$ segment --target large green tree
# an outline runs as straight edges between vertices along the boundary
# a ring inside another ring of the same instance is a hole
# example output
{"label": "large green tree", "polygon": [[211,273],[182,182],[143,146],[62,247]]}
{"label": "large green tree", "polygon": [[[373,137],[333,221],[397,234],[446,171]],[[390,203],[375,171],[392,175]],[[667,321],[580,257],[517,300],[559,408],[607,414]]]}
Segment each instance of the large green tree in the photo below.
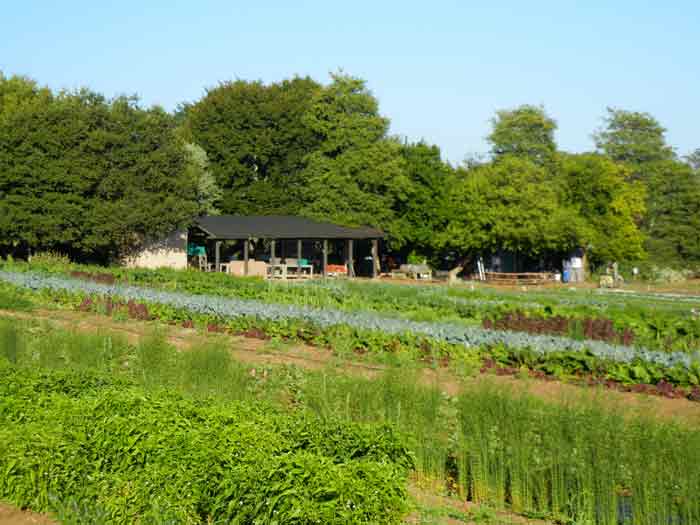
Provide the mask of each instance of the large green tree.
{"label": "large green tree", "polygon": [[379,114],[377,99],[368,90],[363,80],[341,74],[333,74],[331,83],[318,93],[304,119],[304,123],[319,140],[318,147],[305,158],[306,166],[302,174],[305,185],[301,213],[310,217],[327,220],[346,225],[369,225],[384,229],[389,234],[393,247],[400,247],[405,241],[409,225],[395,211],[403,207],[411,193],[411,182],[406,173],[406,162],[402,156],[399,142],[387,137],[389,120]]}
{"label": "large green tree", "polygon": [[299,176],[305,165],[305,157],[318,146],[320,137],[303,122],[303,117],[310,109],[316,95],[322,87],[309,77],[293,79],[267,85],[260,82],[236,81],[223,83],[207,91],[206,95],[196,103],[182,107],[180,118],[183,123],[185,137],[203,148],[207,154],[210,168],[223,192],[219,207],[224,214],[285,214],[298,212],[304,182]]}
{"label": "large green tree", "polygon": [[555,157],[557,149],[554,136],[557,126],[555,121],[547,115],[543,107],[528,105],[523,105],[514,109],[497,111],[496,117],[492,121],[493,130],[487,139],[491,145],[493,157],[506,156],[510,155],[528,159],[537,164],[544,165],[551,163]]}
{"label": "large green tree", "polygon": [[643,226],[648,233],[648,248],[656,263],[700,267],[700,177],[686,164],[676,161],[668,160],[654,163],[649,167],[648,190],[655,197],[648,200],[648,209]]}
{"label": "large green tree", "polygon": [[449,208],[449,225],[440,236],[445,249],[457,251],[464,257],[492,253],[502,249],[530,257],[535,257],[555,253],[565,253],[574,248],[586,244],[590,235],[587,225],[575,209],[566,202],[559,187],[551,182],[547,170],[528,159],[511,155],[500,158],[495,162],[459,171],[456,183],[451,187],[447,201]]}
{"label": "large green tree", "polygon": [[594,134],[594,140],[599,151],[616,161],[628,163],[641,176],[645,175],[643,166],[651,162],[670,160],[676,157],[673,150],[666,142],[665,135],[666,129],[649,113],[624,110],[613,108],[608,108],[603,127]]}
{"label": "large green tree", "polygon": [[424,256],[433,257],[439,254],[440,247],[436,233],[443,231],[448,222],[446,200],[450,186],[454,184],[455,170],[449,164],[442,160],[440,149],[436,146],[423,142],[403,144],[401,148],[401,154],[405,161],[405,172],[411,183],[407,200],[400,201],[396,212],[406,224],[406,253],[413,251]]}
{"label": "large green tree", "polygon": [[134,99],[122,97],[110,100],[87,90],[54,94],[25,79],[0,79],[0,238],[6,247],[20,245],[34,251],[52,249],[79,257],[105,260],[120,257],[148,238],[159,236],[188,221],[196,212],[195,183],[186,173],[186,157],[183,143],[175,137],[172,117],[160,108],[140,109]]}
{"label": "large green tree", "polygon": [[587,252],[594,264],[622,260],[638,260],[644,257],[644,236],[638,225],[644,216],[646,191],[645,186],[639,182],[631,182],[629,168],[604,156],[590,154],[563,155],[560,181],[562,185],[567,205],[579,215],[586,223],[588,237]]}
{"label": "large green tree", "polygon": [[614,160],[625,164],[630,170],[632,178],[642,181],[647,187],[646,214],[641,226],[647,237],[646,247],[653,262],[663,265],[685,265],[700,260],[700,248],[693,233],[697,227],[698,178],[690,165],[679,160],[673,150],[666,142],[664,128],[654,117],[647,113],[609,109],[605,127],[594,136],[599,150]]}

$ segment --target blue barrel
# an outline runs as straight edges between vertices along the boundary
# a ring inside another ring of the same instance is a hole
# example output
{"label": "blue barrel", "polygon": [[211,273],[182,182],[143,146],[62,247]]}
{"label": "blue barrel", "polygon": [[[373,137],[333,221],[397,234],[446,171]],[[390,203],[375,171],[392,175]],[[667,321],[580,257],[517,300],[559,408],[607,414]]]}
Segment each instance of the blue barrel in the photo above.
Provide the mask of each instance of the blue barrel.
{"label": "blue barrel", "polygon": [[562,275],[562,282],[566,283],[570,282],[571,273],[570,270],[566,269],[564,269]]}

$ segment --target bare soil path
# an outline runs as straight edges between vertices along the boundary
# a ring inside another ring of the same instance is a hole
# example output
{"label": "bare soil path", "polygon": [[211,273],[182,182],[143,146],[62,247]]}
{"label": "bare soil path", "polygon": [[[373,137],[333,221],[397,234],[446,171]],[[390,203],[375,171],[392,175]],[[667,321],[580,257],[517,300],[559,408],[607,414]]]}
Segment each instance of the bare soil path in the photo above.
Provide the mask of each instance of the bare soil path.
{"label": "bare soil path", "polygon": [[16,507],[0,503],[0,525],[53,525],[58,523],[48,515],[36,513],[26,510],[21,510]]}
{"label": "bare soil path", "polygon": [[[228,345],[233,357],[241,362],[256,366],[277,365],[294,365],[311,370],[331,369],[368,378],[378,377],[388,368],[384,365],[373,363],[360,356],[349,360],[336,357],[331,350],[298,343],[282,344],[259,339],[227,334],[209,333],[162,323],[130,320],[121,321],[104,315],[76,311],[43,309],[30,312],[0,310],[0,317],[39,321],[63,328],[82,331],[119,334],[134,343],[158,330],[162,331],[169,343],[182,350],[195,349],[215,339]],[[465,381],[490,381],[517,394],[526,392],[549,401],[562,402],[579,402],[583,399],[597,399],[614,408],[633,414],[652,415],[700,426],[700,404],[686,399],[669,399],[661,397],[599,388],[583,387],[558,381],[549,381],[483,374],[465,380],[458,378],[449,368],[431,368],[427,367],[419,368],[419,380],[425,385],[436,385],[447,394],[453,396],[459,394]]]}

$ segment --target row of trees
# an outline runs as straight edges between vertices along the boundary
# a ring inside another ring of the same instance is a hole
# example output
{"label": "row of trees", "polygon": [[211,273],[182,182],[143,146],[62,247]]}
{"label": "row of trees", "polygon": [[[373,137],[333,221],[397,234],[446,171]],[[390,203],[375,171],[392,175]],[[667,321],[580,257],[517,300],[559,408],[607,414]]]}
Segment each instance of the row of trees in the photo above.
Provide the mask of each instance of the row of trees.
{"label": "row of trees", "polygon": [[557,257],[577,247],[585,247],[593,262],[642,259],[648,254],[667,263],[700,264],[700,153],[680,160],[664,140],[664,129],[648,114],[610,109],[603,128],[595,135],[596,151],[580,154],[561,152],[554,139],[556,124],[541,107],[525,106],[497,113],[489,139],[492,153],[488,161],[469,160],[457,168],[443,161],[438,147],[422,142],[409,144],[389,135],[389,120],[380,114],[378,104],[362,80],[337,73],[325,87],[310,78],[295,78],[272,84],[242,81],[225,82],[209,90],[200,101],[183,105],[172,115],[158,108],[142,109],[132,97],[109,100],[88,90],[54,93],[23,77],[0,78],[0,250],[57,250],[78,257],[105,260],[117,258],[150,237],[158,236],[204,213],[251,214],[298,214],[348,225],[370,225],[386,230],[393,250],[419,253],[433,259],[462,259],[503,249],[531,257]]}

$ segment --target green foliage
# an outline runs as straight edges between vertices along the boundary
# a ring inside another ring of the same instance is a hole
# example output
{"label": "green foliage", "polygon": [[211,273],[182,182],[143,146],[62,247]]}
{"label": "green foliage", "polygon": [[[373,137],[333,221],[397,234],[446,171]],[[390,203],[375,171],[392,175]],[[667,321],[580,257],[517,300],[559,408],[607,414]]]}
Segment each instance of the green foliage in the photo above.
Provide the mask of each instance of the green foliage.
{"label": "green foliage", "polygon": [[689,466],[700,456],[700,436],[693,429],[681,425],[628,416],[593,402],[575,398],[568,403],[551,404],[529,395],[505,392],[502,385],[489,387],[482,385],[466,387],[458,402],[461,438],[459,457],[461,484],[475,502],[487,502],[502,508],[508,503],[512,511],[533,513],[563,520],[610,525],[625,523],[645,524],[694,522],[700,519],[700,500],[695,496],[700,487],[700,474]]}
{"label": "green foliage", "polygon": [[411,183],[409,197],[398,204],[397,213],[406,225],[406,247],[422,254],[434,254],[440,250],[441,246],[436,232],[444,231],[449,219],[447,202],[448,190],[455,181],[454,169],[442,160],[440,149],[423,142],[404,144],[400,150],[405,162],[405,172]]}
{"label": "green foliage", "polygon": [[687,164],[697,173],[695,174],[700,174],[700,148],[698,148],[685,157]]}
{"label": "green foliage", "polygon": [[638,260],[644,257],[644,237],[638,226],[645,212],[646,189],[644,185],[638,182],[630,182],[630,171],[622,165],[602,156],[591,154],[565,155],[561,163],[563,188],[569,205],[573,207],[586,223],[589,237],[587,253],[594,264],[620,260]]}
{"label": "green foliage", "polygon": [[549,252],[565,252],[584,243],[588,234],[582,219],[571,206],[564,203],[559,188],[549,180],[548,171],[527,159],[514,156],[503,156],[494,162],[460,172],[456,184],[451,188],[448,200],[450,204],[449,223],[442,237],[444,245],[466,254],[493,253],[501,248],[528,255],[537,255]]}
{"label": "green foliage", "polygon": [[[285,413],[268,404],[237,404],[190,400],[163,390],[144,391],[92,373],[46,372],[0,365],[1,418],[0,498],[39,511],[56,509],[68,516],[102,515],[107,523],[373,523],[398,523],[405,507],[406,454],[389,428],[321,420],[303,411]],[[365,450],[341,443],[366,443]],[[29,432],[35,439],[25,440]]]}
{"label": "green foliage", "polygon": [[[690,308],[699,301],[655,298],[650,296],[626,297],[576,296],[569,293],[495,294],[486,290],[478,292],[466,289],[346,283],[315,284],[308,287],[250,280],[231,279],[227,276],[192,272],[132,270],[118,269],[120,279],[136,279],[137,283],[207,294],[265,300],[274,309],[281,303],[345,310],[352,316],[383,312],[365,325],[335,324],[331,326],[320,325],[307,318],[261,318],[255,315],[221,317],[206,312],[198,313],[188,307],[149,303],[148,312],[154,318],[170,323],[193,322],[204,329],[212,325],[234,333],[256,332],[283,341],[298,341],[332,348],[336,354],[353,357],[358,353],[383,362],[423,362],[437,364],[449,363],[461,373],[469,374],[480,368],[484,359],[504,367],[522,367],[562,378],[592,377],[600,380],[611,379],[630,385],[646,381],[645,377],[653,377],[652,384],[663,382],[687,388],[700,385],[700,369],[692,363],[700,341],[700,327]],[[512,313],[557,321],[561,317],[570,319],[570,330],[555,341],[529,339],[519,332],[497,332],[497,341],[476,338],[468,348],[459,338],[459,323],[464,327],[464,334],[475,329],[482,335],[486,330],[473,324],[490,323]],[[644,348],[664,351],[652,359],[637,353],[637,349],[605,346],[604,354],[592,353],[597,335],[583,335],[583,323],[602,317],[610,320],[615,332],[632,331],[634,344],[646,355]],[[391,318],[419,320],[434,328],[445,327],[444,320],[451,319],[454,337],[443,339],[431,332],[415,333],[381,329]],[[25,295],[36,303],[85,309],[83,293],[45,291]],[[155,374],[156,383],[169,375],[173,365],[156,352],[153,371],[146,368],[146,374]],[[227,381],[237,385],[239,375],[229,373],[221,366],[222,380],[212,378],[212,384],[223,390]],[[90,309],[105,314],[104,300],[92,296]],[[634,371],[640,367],[646,371],[644,377]],[[186,363],[185,369],[196,368]],[[537,344],[548,344],[546,349]]]}
{"label": "green foliage", "polygon": [[641,177],[643,174],[643,165],[650,162],[674,159],[675,155],[672,149],[666,144],[665,135],[665,130],[655,118],[648,113],[629,111],[613,108],[608,108],[603,127],[593,136],[598,149],[614,161],[629,163],[639,168]]}
{"label": "green foliage", "polygon": [[378,422],[391,425],[409,436],[408,447],[415,453],[416,467],[422,474],[438,478],[445,477],[445,467],[450,453],[449,434],[449,423],[445,415],[444,398],[438,387],[425,387],[418,384],[418,376],[405,367],[389,370],[375,379],[363,379],[331,373],[308,375],[298,387],[296,400],[323,417],[332,419],[336,417],[349,421]]}
{"label": "green foliage", "polygon": [[539,165],[546,165],[552,162],[556,154],[556,144],[554,138],[554,133],[557,127],[556,122],[546,114],[544,108],[540,106],[523,105],[515,109],[497,111],[496,116],[492,121],[493,129],[487,139],[492,147],[492,152],[495,157],[510,155],[529,160]]}
{"label": "green foliage", "polygon": [[141,109],[134,98],[120,97],[110,100],[85,89],[54,94],[25,79],[0,79],[0,196],[0,247],[9,250],[53,250],[84,258],[116,259],[147,238],[156,237],[189,220],[196,211],[194,184],[186,172],[184,148],[173,132],[173,118],[160,108]]}
{"label": "green foliage", "polygon": [[225,214],[294,214],[298,212],[300,195],[305,183],[300,173],[305,165],[305,156],[319,145],[319,137],[303,123],[303,118],[311,106],[313,97],[322,87],[311,78],[296,78],[266,85],[261,82],[234,81],[222,83],[208,91],[199,102],[183,107],[184,134],[206,151],[212,172],[224,194],[219,207]]}
{"label": "green foliage", "polygon": [[654,260],[666,266],[673,265],[700,267],[700,177],[685,164],[675,161],[666,161],[651,164],[646,168],[649,175],[647,183],[650,195],[647,214],[644,220],[644,226],[649,235],[648,249]]}
{"label": "green foliage", "polygon": [[367,225],[381,228],[388,232],[393,246],[399,247],[404,243],[406,226],[395,210],[408,200],[412,187],[405,171],[405,162],[401,155],[401,146],[395,141],[386,138],[390,121],[379,114],[377,101],[367,89],[363,80],[340,74],[334,74],[332,83],[318,92],[303,122],[320,140],[319,147],[307,156],[303,177],[306,183],[301,213],[307,216],[346,225]]}
{"label": "green foliage", "polygon": [[606,127],[595,135],[597,147],[612,159],[626,164],[634,177],[644,182],[647,188],[646,213],[642,222],[643,230],[648,237],[646,247],[652,260],[667,266],[696,265],[700,259],[700,240],[697,235],[700,197],[700,179],[690,163],[679,162],[672,148],[666,144],[664,128],[650,114],[613,109],[608,109]]}
{"label": "green foliage", "polygon": [[33,304],[27,295],[17,288],[9,286],[5,283],[0,283],[0,310],[21,311],[27,311],[33,309]]}
{"label": "green foliage", "polygon": [[[38,510],[54,509],[66,522],[145,523],[258,522],[312,523],[399,523],[407,509],[405,487],[407,468],[428,479],[442,479],[469,499],[492,507],[563,522],[617,524],[625,519],[635,523],[694,523],[700,516],[696,494],[700,487],[700,475],[690,467],[700,461],[700,441],[695,428],[618,412],[592,395],[545,401],[486,380],[470,383],[456,400],[443,395],[436,387],[421,386],[418,377],[405,368],[390,369],[369,380],[339,372],[306,372],[277,368],[233,382],[242,394],[236,397],[218,388],[199,388],[213,374],[221,386],[235,364],[228,353],[212,348],[179,352],[156,337],[140,343],[153,349],[133,349],[127,342],[107,336],[83,335],[32,325],[0,322],[0,498]],[[142,382],[143,370],[160,367],[162,362],[170,363],[152,381]],[[490,523],[494,513],[485,511],[478,517]],[[13,366],[5,361],[14,347]],[[137,355],[151,353],[149,364]],[[283,401],[273,405],[264,398]]]}
{"label": "green foliage", "polygon": [[209,163],[206,152],[198,145],[190,143],[186,143],[184,147],[186,152],[188,177],[192,180],[196,181],[196,196],[198,207],[197,213],[200,215],[218,215],[220,212],[216,206],[221,201],[223,194],[209,168]]}

